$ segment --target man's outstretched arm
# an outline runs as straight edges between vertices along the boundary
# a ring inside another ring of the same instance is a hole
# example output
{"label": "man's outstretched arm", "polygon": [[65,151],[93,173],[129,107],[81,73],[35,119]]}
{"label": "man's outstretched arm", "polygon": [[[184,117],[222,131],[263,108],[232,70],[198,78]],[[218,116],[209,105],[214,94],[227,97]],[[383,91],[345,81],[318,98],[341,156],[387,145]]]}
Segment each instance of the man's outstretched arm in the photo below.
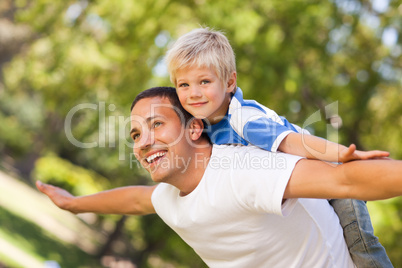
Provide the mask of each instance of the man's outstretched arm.
{"label": "man's outstretched arm", "polygon": [[143,215],[155,213],[151,200],[152,193],[156,186],[130,186],[112,189],[85,196],[74,196],[65,190],[55,186],[37,181],[36,185],[39,190],[50,198],[54,204],[60,208],[76,214],[79,213],[91,212],[101,214],[118,214],[139,215]]}
{"label": "man's outstretched arm", "polygon": [[283,199],[297,198],[347,199],[347,198],[363,200],[378,200],[390,198],[398,196],[402,196],[402,161],[398,160],[362,160],[349,162],[335,167],[319,160],[314,160],[302,159],[296,165],[286,188]]}

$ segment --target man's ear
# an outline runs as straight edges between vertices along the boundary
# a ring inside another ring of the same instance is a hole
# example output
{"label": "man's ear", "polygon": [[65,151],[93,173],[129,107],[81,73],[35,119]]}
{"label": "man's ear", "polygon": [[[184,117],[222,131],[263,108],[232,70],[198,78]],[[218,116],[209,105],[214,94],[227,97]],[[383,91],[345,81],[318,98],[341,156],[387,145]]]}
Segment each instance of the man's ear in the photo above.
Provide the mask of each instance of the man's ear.
{"label": "man's ear", "polygon": [[234,91],[236,87],[237,78],[237,74],[234,70],[234,72],[232,72],[230,76],[226,86],[227,86],[226,92],[228,93],[233,92],[234,92]]}
{"label": "man's ear", "polygon": [[190,136],[191,140],[195,141],[199,139],[202,134],[204,129],[204,125],[202,120],[200,119],[194,118],[189,122],[189,126]]}

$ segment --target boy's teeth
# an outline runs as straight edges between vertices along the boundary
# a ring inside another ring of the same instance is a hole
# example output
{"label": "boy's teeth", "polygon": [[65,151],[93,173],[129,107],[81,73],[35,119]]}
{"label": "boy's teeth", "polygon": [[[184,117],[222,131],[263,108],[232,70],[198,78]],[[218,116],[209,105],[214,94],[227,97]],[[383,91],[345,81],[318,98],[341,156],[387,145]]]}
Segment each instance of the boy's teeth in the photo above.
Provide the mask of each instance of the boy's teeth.
{"label": "boy's teeth", "polygon": [[166,153],[167,152],[158,152],[146,158],[147,162],[150,163],[155,159],[155,158],[164,156]]}

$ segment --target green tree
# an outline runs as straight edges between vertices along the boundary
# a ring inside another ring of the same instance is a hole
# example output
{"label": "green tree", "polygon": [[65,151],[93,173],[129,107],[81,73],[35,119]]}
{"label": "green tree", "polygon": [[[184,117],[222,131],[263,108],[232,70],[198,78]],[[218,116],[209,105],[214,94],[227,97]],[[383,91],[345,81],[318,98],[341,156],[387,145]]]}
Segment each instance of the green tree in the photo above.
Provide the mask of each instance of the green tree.
{"label": "green tree", "polygon": [[[394,158],[402,158],[400,129],[402,125],[401,108],[401,86],[402,50],[400,34],[402,7],[400,1],[388,1],[381,7],[376,0],[288,1],[242,1],[238,0],[218,1],[199,0],[191,1],[160,0],[152,1],[71,1],[6,1],[2,9],[10,26],[25,29],[20,38],[9,43],[8,57],[0,57],[2,72],[0,83],[0,154],[27,177],[33,169],[40,174],[40,161],[52,155],[64,159],[64,166],[74,165],[91,170],[110,181],[109,187],[149,182],[145,173],[130,157],[128,126],[129,105],[137,93],[151,86],[170,85],[162,60],[167,48],[178,36],[200,25],[222,30],[226,33],[236,53],[239,86],[243,89],[246,98],[255,99],[301,126],[306,126],[317,135],[345,144],[354,143],[361,149],[388,149]],[[192,252],[172,232],[166,232],[166,227],[156,216],[137,219],[113,218],[123,229],[114,231],[124,233],[125,248],[119,254],[132,257],[134,262],[152,266],[153,256],[159,256],[165,261],[186,266],[202,265]],[[395,266],[402,265],[398,246],[384,235],[383,242],[391,256]],[[96,145],[91,148],[79,148],[72,143],[71,137],[82,143]],[[71,118],[71,134],[64,126]],[[392,220],[401,223],[400,217]],[[381,220],[376,219],[376,223],[381,226]],[[69,181],[62,185],[77,183]],[[400,201],[395,207],[401,209]]]}

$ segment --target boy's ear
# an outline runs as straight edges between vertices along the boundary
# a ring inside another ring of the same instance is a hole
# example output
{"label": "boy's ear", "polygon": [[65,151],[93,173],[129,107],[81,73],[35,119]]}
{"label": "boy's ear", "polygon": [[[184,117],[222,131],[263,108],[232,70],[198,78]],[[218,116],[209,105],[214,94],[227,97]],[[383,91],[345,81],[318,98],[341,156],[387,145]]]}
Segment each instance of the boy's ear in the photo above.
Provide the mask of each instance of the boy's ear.
{"label": "boy's ear", "polygon": [[198,140],[198,139],[202,134],[204,129],[204,125],[202,120],[201,119],[193,118],[189,124],[190,138],[194,141]]}
{"label": "boy's ear", "polygon": [[234,70],[234,72],[232,72],[227,83],[227,89],[226,91],[227,93],[234,92],[234,91],[236,87],[237,78],[237,74]]}

